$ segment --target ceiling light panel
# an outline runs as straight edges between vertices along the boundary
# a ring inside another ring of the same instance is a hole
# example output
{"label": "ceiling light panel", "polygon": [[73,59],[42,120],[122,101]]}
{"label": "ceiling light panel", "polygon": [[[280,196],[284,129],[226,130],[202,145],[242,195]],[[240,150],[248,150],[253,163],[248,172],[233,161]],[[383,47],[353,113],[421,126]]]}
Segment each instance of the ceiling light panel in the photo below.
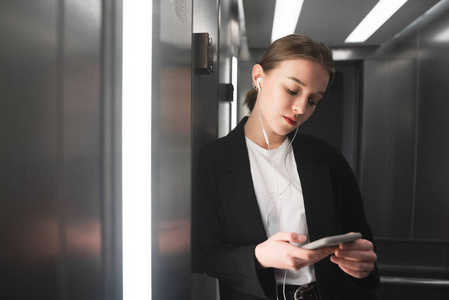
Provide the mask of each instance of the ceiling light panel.
{"label": "ceiling light panel", "polygon": [[294,33],[296,28],[303,4],[304,0],[298,0],[294,1],[290,0],[276,0],[275,10],[273,24],[271,39],[272,42],[284,36]]}
{"label": "ceiling light panel", "polygon": [[380,0],[368,14],[345,40],[345,43],[363,43],[385,23],[389,19],[408,1],[406,0]]}

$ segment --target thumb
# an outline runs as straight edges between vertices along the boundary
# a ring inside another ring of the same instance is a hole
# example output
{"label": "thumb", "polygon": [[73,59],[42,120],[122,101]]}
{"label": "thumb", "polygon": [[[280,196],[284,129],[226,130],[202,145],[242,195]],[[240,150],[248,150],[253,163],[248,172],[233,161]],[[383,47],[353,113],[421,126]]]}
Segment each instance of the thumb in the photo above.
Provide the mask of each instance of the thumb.
{"label": "thumb", "polygon": [[292,233],[292,240],[291,238],[290,242],[297,243],[303,243],[307,240],[306,236],[298,233]]}
{"label": "thumb", "polygon": [[293,243],[302,243],[306,241],[308,239],[303,235],[298,233],[292,232],[283,232],[281,231],[272,236],[270,239],[279,241],[283,241]]}

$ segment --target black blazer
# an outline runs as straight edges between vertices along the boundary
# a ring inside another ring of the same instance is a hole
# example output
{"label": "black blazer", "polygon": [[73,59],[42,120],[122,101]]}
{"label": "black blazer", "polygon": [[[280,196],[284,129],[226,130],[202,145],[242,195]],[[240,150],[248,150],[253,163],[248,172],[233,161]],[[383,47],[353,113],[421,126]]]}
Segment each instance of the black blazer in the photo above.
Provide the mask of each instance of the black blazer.
{"label": "black blazer", "polygon": [[[192,222],[192,263],[193,271],[199,273],[205,272],[219,280],[221,300],[254,299],[274,299],[276,286],[273,268],[257,270],[254,253],[255,246],[267,239],[257,202],[254,190],[244,132],[245,117],[226,137],[216,140],[201,149],[196,190],[193,201]],[[373,240],[371,232],[366,220],[361,195],[354,174],[344,158],[335,148],[316,138],[298,133],[292,145],[302,186],[310,241],[326,236],[351,232],[361,232],[364,239]],[[376,299],[376,292],[379,280],[376,268],[368,278],[362,280],[348,276],[327,258],[314,265],[319,292],[321,299]]]}

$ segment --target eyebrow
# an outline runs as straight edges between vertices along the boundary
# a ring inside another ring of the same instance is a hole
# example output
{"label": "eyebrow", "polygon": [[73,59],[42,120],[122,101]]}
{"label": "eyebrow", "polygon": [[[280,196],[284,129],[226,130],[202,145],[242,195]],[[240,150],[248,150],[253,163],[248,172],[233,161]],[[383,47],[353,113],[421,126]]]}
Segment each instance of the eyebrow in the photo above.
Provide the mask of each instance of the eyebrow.
{"label": "eyebrow", "polygon": [[[305,87],[307,87],[307,85],[297,78],[295,77],[290,76],[292,77],[286,77],[291,80],[292,80]],[[317,94],[319,94],[323,96],[324,96],[325,93],[321,91],[317,92]]]}

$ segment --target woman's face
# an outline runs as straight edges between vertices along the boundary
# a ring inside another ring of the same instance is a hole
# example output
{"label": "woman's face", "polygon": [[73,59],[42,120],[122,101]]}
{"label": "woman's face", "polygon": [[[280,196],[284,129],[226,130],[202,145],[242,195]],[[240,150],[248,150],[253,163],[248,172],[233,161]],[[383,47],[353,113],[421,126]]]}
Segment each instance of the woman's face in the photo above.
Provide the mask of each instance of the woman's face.
{"label": "woman's face", "polygon": [[316,62],[305,59],[295,59],[281,62],[278,67],[272,70],[268,73],[263,72],[261,66],[258,74],[256,69],[254,79],[261,78],[260,83],[261,91],[258,96],[257,101],[253,110],[258,113],[260,101],[262,117],[268,134],[274,134],[284,136],[302,124],[311,116],[315,109],[317,104],[324,95],[329,79],[329,73],[322,65]]}

